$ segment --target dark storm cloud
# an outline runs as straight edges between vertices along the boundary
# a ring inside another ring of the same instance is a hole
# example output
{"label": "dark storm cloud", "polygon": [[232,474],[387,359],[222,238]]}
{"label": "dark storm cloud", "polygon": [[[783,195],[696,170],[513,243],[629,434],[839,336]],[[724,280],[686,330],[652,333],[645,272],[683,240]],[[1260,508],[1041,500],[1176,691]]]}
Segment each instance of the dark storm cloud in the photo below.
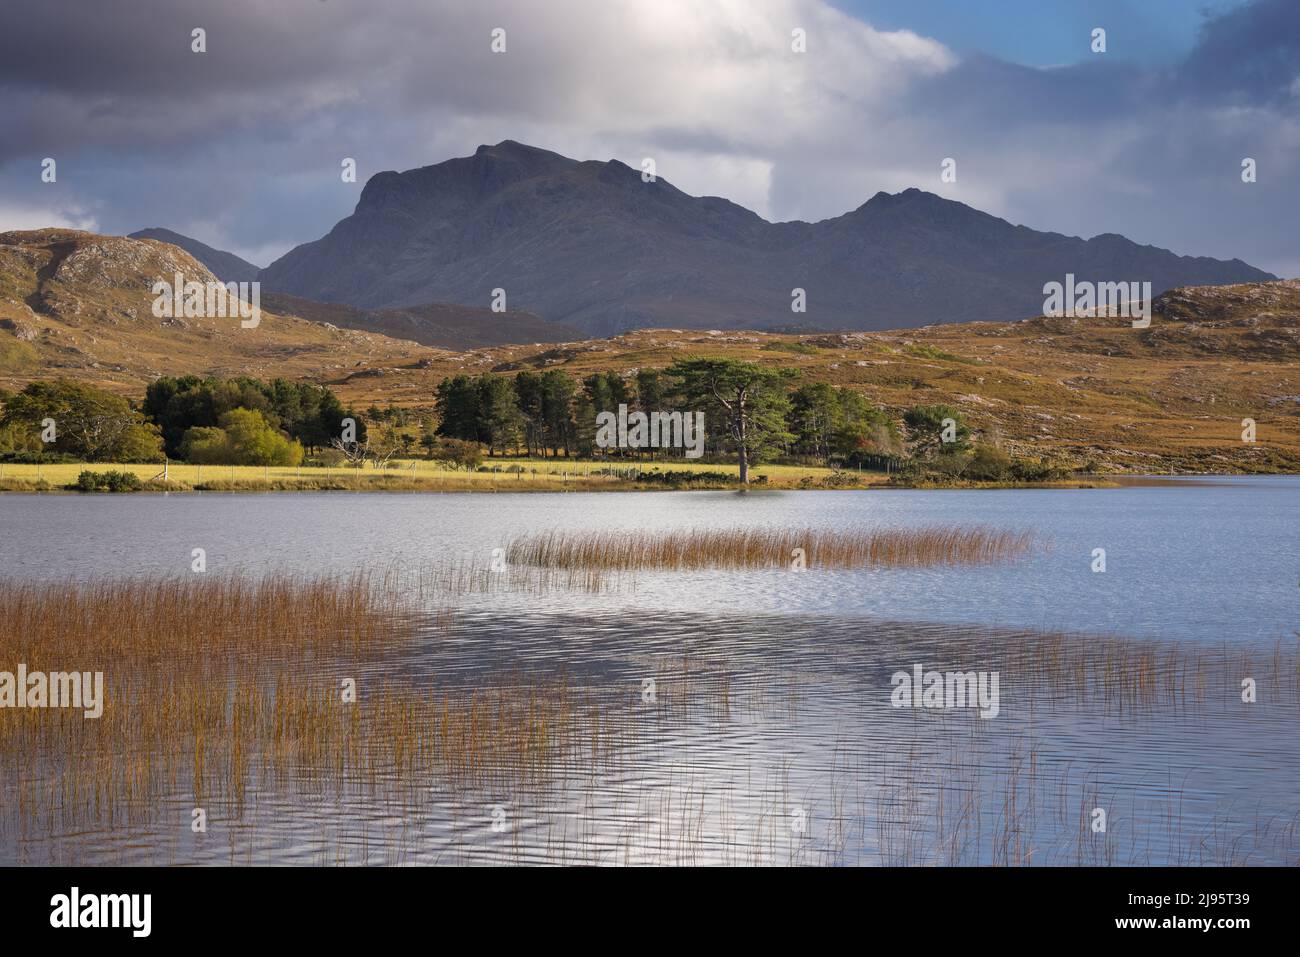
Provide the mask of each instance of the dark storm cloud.
{"label": "dark storm cloud", "polygon": [[1297,82],[1300,78],[1300,6],[1293,0],[1267,0],[1234,9],[1206,24],[1195,48],[1178,71],[1178,86],[1191,94],[1252,104],[1266,102],[1286,107],[1294,118],[1296,107]]}
{"label": "dark storm cloud", "polygon": [[[178,99],[217,97],[237,91],[266,92],[275,85],[328,76],[333,71],[347,72],[381,52],[366,42],[375,38],[355,16],[359,6],[338,0],[279,0],[269,3],[246,0],[105,0],[97,3],[80,0],[45,0],[36,4],[8,4],[4,15],[6,30],[0,37],[0,81],[82,96],[93,96],[106,92]],[[197,27],[207,30],[208,51],[204,59],[195,59],[191,49],[191,30]]]}

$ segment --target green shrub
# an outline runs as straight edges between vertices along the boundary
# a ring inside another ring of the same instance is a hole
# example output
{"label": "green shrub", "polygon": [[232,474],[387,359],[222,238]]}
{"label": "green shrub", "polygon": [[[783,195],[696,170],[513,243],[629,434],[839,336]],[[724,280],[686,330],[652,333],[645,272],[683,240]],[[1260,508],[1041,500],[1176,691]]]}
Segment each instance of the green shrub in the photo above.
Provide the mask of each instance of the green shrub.
{"label": "green shrub", "polygon": [[218,464],[274,466],[296,466],[302,463],[303,447],[297,440],[291,439],[269,424],[259,411],[237,408],[223,414],[220,418],[218,427],[198,426],[186,430],[181,445],[182,456],[191,464]]}
{"label": "green shrub", "polygon": [[138,476],[131,472],[123,470],[112,470],[104,473],[104,482],[108,492],[127,492],[140,490],[142,483]]}
{"label": "green shrub", "polygon": [[111,470],[103,472],[98,472],[91,470],[83,470],[79,475],[74,487],[79,491],[92,492],[103,490],[110,492],[133,492],[141,489],[142,483],[138,476],[131,472],[123,470]]}
{"label": "green shrub", "polygon": [[1006,479],[1012,467],[1012,458],[1001,450],[991,445],[980,444],[975,447],[973,454],[966,467],[964,476],[970,480],[992,482],[1002,481]]}
{"label": "green shrub", "polygon": [[774,341],[766,344],[761,348],[765,351],[776,351],[804,355],[815,355],[819,354],[818,348],[808,343],[798,342]]}
{"label": "green shrub", "polygon": [[81,461],[77,456],[66,453],[50,451],[9,451],[0,453],[0,463],[11,464],[48,464],[71,463]]}
{"label": "green shrub", "polygon": [[907,348],[906,353],[916,357],[967,364],[981,364],[976,360],[951,353],[929,345],[917,344]]}
{"label": "green shrub", "polygon": [[[669,470],[663,471],[654,470],[640,473],[635,480],[642,484],[659,485],[676,488],[733,486],[739,484],[738,477],[732,473],[684,470]],[[765,484],[767,480],[765,476],[751,476],[751,484]]]}
{"label": "green shrub", "polygon": [[481,447],[478,442],[449,438],[439,438],[431,449],[431,457],[452,467],[468,470],[478,470],[482,464],[483,458]]}
{"label": "green shrub", "polygon": [[1014,480],[1021,482],[1043,482],[1055,480],[1062,478],[1064,474],[1062,470],[1052,467],[1044,459],[1036,462],[1026,459],[1016,459],[1012,465],[1011,470],[1011,475]]}

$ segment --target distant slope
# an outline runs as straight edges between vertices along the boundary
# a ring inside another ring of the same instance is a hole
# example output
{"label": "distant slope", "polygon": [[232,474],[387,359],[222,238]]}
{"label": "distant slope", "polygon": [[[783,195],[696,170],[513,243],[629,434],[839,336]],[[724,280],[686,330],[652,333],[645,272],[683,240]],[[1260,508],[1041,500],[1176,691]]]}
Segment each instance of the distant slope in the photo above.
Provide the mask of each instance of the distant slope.
{"label": "distant slope", "polygon": [[[1185,257],[1107,233],[1088,240],[1029,229],[915,188],[893,195],[881,192],[850,213],[817,223],[770,223],[727,199],[688,196],[661,178],[649,183],[621,162],[581,162],[509,140],[464,157],[405,172],[379,172],[368,181],[354,212],[319,240],[296,247],[259,275],[266,289],[367,308],[403,307],[434,301],[486,306],[497,287],[506,290],[509,306],[601,336],[641,327],[865,330],[943,322],[1020,318],[1041,312],[1043,284],[1073,273],[1079,281],[1151,281],[1155,293],[1180,285],[1258,281],[1276,278],[1243,262]],[[807,313],[791,312],[794,288],[807,290]]]}
{"label": "distant slope", "polygon": [[137,393],[157,375],[194,374],[302,377],[338,375],[365,363],[419,362],[439,354],[434,350],[382,336],[277,315],[265,308],[257,328],[243,328],[238,318],[154,317],[152,285],[161,279],[170,282],[179,270],[187,281],[214,282],[216,277],[177,245],[62,229],[0,232],[0,384],[13,387],[35,378],[75,377]]}
{"label": "distant slope", "polygon": [[223,282],[253,281],[258,278],[260,268],[231,253],[216,249],[194,239],[164,228],[154,227],[137,231],[128,236],[132,239],[149,239],[173,244],[184,250],[205,266]]}
{"label": "distant slope", "polygon": [[[424,404],[442,376],[491,370],[507,376],[523,369],[560,369],[579,379],[594,372],[659,368],[689,356],[724,356],[798,369],[800,383],[827,382],[857,390],[898,417],[910,406],[944,403],[966,414],[982,440],[999,443],[1016,454],[1137,472],[1300,471],[1300,279],[1267,283],[1173,289],[1156,301],[1152,325],[1142,330],[1119,318],[1036,318],[1017,322],[942,324],[913,329],[794,336],[740,331],[637,330],[614,338],[547,346],[504,346],[468,354],[445,354],[417,366],[360,369],[335,383],[341,395],[358,404]],[[1242,442],[1243,418],[1257,421],[1258,442]]]}
{"label": "distant slope", "polygon": [[438,303],[399,309],[368,310],[341,304],[322,303],[281,293],[263,292],[263,306],[275,312],[347,328],[364,330],[439,348],[461,351],[508,344],[549,343],[568,341],[584,338],[580,330],[570,326],[547,322],[530,313],[520,312],[495,313],[491,309]]}

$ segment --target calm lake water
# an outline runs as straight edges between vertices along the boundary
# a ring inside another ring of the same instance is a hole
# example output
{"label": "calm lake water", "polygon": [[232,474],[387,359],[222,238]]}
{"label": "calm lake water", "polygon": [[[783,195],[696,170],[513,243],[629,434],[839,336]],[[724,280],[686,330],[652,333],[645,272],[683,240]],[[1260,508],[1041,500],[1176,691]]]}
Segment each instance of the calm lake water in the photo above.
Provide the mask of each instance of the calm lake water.
{"label": "calm lake water", "polygon": [[[1300,863],[1300,758],[1296,644],[1300,621],[1300,479],[1260,476],[1105,490],[524,494],[242,494],[0,497],[0,576],[51,583],[189,573],[192,548],[205,548],[209,574],[322,573],[396,567],[407,573],[488,561],[515,536],[534,531],[735,527],[926,527],[979,524],[1034,533],[1030,555],[1002,565],[917,570],[637,573],[600,590],[505,587],[458,598],[454,626],[423,625],[413,646],[340,665],[361,684],[412,694],[561,679],[598,702],[621,728],[608,754],[567,759],[548,780],[528,785],[454,784],[436,775],[398,784],[373,771],[305,785],[254,772],[240,806],[214,800],[210,832],[195,836],[187,826],[194,797],[182,782],[148,813],[126,821],[26,827],[0,812],[0,863],[776,863],[853,864]],[[915,667],[1000,672],[1000,709],[990,720],[972,709],[894,708],[891,675]],[[1156,677],[1130,694],[1124,677],[1145,667]],[[1241,677],[1260,683],[1256,703],[1241,700]],[[1106,549],[1106,573],[1092,571],[1096,548]]]}
{"label": "calm lake water", "polygon": [[[484,601],[494,609],[547,606],[566,611],[670,611],[685,615],[834,614],[1223,642],[1277,639],[1300,625],[1300,477],[1235,477],[1148,487],[1088,490],[578,493],[562,494],[377,494],[335,493],[88,496],[0,496],[0,575],[50,581],[188,573],[193,547],[205,548],[209,573],[258,573],[275,568],[313,574],[369,567],[430,568],[454,561],[485,562],[516,535],[545,530],[716,528],[749,525],[799,527],[922,527],[981,524],[1034,532],[1038,546],[1029,560],[985,568],[899,569],[814,574],[701,572],[638,576],[636,590],[610,595],[492,596]],[[1096,547],[1106,549],[1106,573],[1091,571]]]}

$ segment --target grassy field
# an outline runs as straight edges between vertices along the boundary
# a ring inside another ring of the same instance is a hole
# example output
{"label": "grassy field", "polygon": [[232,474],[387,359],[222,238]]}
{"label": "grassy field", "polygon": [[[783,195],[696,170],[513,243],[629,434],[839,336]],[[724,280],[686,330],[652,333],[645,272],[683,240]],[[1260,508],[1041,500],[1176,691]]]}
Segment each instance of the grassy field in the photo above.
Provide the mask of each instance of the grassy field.
{"label": "grassy field", "polygon": [[[0,464],[0,491],[54,491],[74,484],[82,471],[126,470],[136,475],[149,489],[182,491],[371,490],[414,491],[581,491],[651,488],[729,488],[737,479],[736,465],[686,462],[632,464],[583,461],[498,458],[484,464],[489,471],[460,471],[426,460],[396,460],[386,468],[348,468],[231,466],[168,464],[165,477],[162,465],[83,463],[30,465]],[[780,488],[831,487],[834,473],[827,468],[769,465],[751,469],[751,480],[761,485]],[[852,473],[848,481],[855,485],[879,484],[885,481],[883,473]],[[655,473],[677,473],[671,485],[655,479]]]}

